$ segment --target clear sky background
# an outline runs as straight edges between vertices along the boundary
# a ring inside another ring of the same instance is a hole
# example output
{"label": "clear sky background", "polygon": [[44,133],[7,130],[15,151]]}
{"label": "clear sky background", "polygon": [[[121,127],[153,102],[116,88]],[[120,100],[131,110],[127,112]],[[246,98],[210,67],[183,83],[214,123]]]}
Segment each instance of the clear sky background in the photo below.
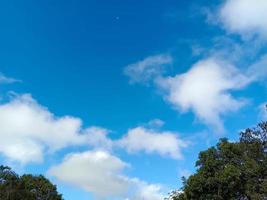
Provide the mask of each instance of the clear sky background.
{"label": "clear sky background", "polygon": [[143,200],[160,200],[172,189],[181,187],[181,176],[187,176],[195,172],[194,164],[200,151],[216,144],[219,138],[226,137],[232,140],[236,140],[240,131],[267,118],[264,105],[267,101],[266,81],[267,77],[267,0],[205,0],[201,1],[175,0],[144,0],[140,1],[132,0],[62,0],[32,1],[5,0],[0,2],[0,134],[0,154],[1,164],[10,165],[20,173],[44,174],[56,184],[66,200],[116,199]]}

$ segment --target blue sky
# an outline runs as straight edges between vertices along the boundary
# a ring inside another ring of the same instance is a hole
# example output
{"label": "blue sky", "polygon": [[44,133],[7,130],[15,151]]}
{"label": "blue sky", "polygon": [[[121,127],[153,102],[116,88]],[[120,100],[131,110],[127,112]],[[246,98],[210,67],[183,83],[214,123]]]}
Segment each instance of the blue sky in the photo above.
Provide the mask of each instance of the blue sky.
{"label": "blue sky", "polygon": [[100,199],[158,200],[163,198],[170,190],[181,186],[180,177],[192,174],[195,170],[194,165],[199,152],[216,143],[221,136],[236,141],[239,131],[267,118],[263,106],[267,100],[266,82],[267,78],[267,33],[266,14],[267,4],[265,0],[220,0],[188,1],[184,0],[150,1],[119,0],[61,1],[22,1],[10,0],[0,2],[0,125],[0,134],[4,139],[0,144],[0,155],[1,163],[11,166],[20,173],[44,174],[56,184],[66,200],[77,199],[81,200]]}

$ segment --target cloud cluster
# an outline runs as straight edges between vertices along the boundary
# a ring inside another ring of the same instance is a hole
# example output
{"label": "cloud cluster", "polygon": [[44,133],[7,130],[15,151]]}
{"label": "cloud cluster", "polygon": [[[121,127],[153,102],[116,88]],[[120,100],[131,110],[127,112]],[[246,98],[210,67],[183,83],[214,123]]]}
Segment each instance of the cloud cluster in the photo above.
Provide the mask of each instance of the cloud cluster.
{"label": "cloud cluster", "polygon": [[[167,156],[174,158],[180,158],[181,154],[180,150],[184,147],[186,142],[178,138],[176,132],[156,132],[146,128],[138,127],[129,131],[123,138],[117,140],[113,140],[108,137],[109,131],[104,128],[92,126],[87,128],[83,128],[81,119],[70,116],[57,117],[46,108],[39,104],[28,94],[15,96],[10,102],[0,104],[0,122],[1,120],[0,133],[1,138],[0,145],[0,153],[4,155],[9,159],[14,161],[18,161],[25,164],[29,162],[42,162],[45,153],[52,153],[63,148],[75,145],[82,145],[101,150],[106,150],[110,151],[114,148],[120,148],[128,150],[141,151],[149,153],[159,153],[160,155]],[[148,141],[145,143],[139,143],[138,147],[138,141]],[[153,146],[147,142],[154,142]],[[156,120],[158,124],[163,122]]]}
{"label": "cloud cluster", "polygon": [[178,138],[177,133],[164,131],[155,131],[152,127],[159,127],[163,125],[162,121],[157,119],[152,121],[147,124],[150,128],[146,128],[141,126],[131,129],[121,138],[116,140],[111,140],[108,136],[109,131],[103,128],[93,126],[86,128],[82,128],[82,121],[78,118],[70,116],[57,117],[45,107],[41,105],[28,94],[14,96],[11,100],[0,105],[0,122],[1,120],[0,133],[1,138],[0,145],[0,153],[10,160],[26,164],[30,162],[42,162],[44,156],[48,153],[52,153],[60,149],[75,145],[76,146],[83,145],[92,150],[81,153],[72,153],[66,156],[63,162],[53,167],[49,170],[49,174],[66,183],[74,185],[94,194],[99,199],[107,199],[108,197],[121,198],[132,200],[158,200],[163,199],[161,186],[157,184],[149,184],[137,178],[132,178],[123,174],[124,169],[130,166],[112,154],[113,148],[119,148],[131,152],[136,152],[155,153],[176,159],[182,158],[181,149],[187,147],[187,142]]}
{"label": "cloud cluster", "polygon": [[[119,139],[113,140],[108,135],[109,131],[105,128],[92,126],[87,128],[83,128],[81,119],[71,116],[57,117],[45,107],[41,105],[28,94],[15,96],[11,101],[0,104],[0,137],[0,153],[10,160],[25,164],[31,162],[42,162],[45,155],[67,147],[84,145],[90,150],[84,152],[68,154],[61,163],[50,168],[49,174],[64,182],[81,188],[94,194],[97,199],[105,199],[110,198],[130,200],[163,200],[162,186],[157,184],[150,184],[137,178],[126,176],[124,172],[130,165],[111,153],[116,147],[131,153],[138,153],[157,154],[174,159],[182,159],[182,149],[188,147],[188,142],[179,138],[177,132],[161,131],[154,128],[163,126],[163,121],[155,120],[143,126],[138,126],[131,129]],[[245,104],[246,100],[235,97],[234,92],[241,90],[253,82],[267,79],[267,55],[263,55],[259,60],[242,71],[235,66],[227,62],[227,58],[220,59],[216,57],[204,58],[192,65],[186,72],[172,76],[166,76],[166,70],[173,62],[173,58],[167,54],[160,54],[148,57],[125,67],[124,74],[129,77],[130,83],[152,84],[162,91],[163,98],[180,112],[187,112],[192,111],[199,120],[205,124],[222,131],[224,129],[223,125],[222,116],[238,110]],[[227,0],[221,6],[217,15],[226,30],[230,33],[235,33],[245,37],[259,36],[267,39],[267,0]],[[13,83],[19,80],[7,77],[0,73],[0,83]],[[263,119],[267,118],[266,112],[262,105],[261,112]],[[188,174],[188,171],[182,171],[183,174]]]}
{"label": "cloud cluster", "polygon": [[87,152],[72,154],[67,155],[63,161],[63,162],[58,165],[53,167],[49,170],[49,174],[66,183],[83,188],[85,190],[94,194],[96,199],[105,199],[110,198],[134,200],[162,200],[163,196],[161,193],[162,188],[158,185],[151,185],[138,179],[128,177],[123,174],[124,169],[128,167],[129,165],[110,153],[103,151],[87,151]]}
{"label": "cloud cluster", "polygon": [[230,32],[239,34],[243,36],[252,36],[256,34],[261,37],[267,37],[267,21],[264,19],[267,19],[267,0],[227,0],[221,7],[219,12],[219,16],[221,21],[226,29]]}
{"label": "cloud cluster", "polygon": [[[187,72],[173,76],[157,76],[153,82],[157,87],[163,91],[164,98],[167,102],[171,103],[174,108],[182,112],[193,111],[200,121],[215,128],[220,131],[223,131],[223,124],[221,118],[221,116],[229,112],[237,110],[245,104],[244,100],[235,98],[231,92],[242,89],[248,85],[252,80],[252,78],[239,71],[238,68],[228,63],[217,58],[211,58],[213,57],[199,61],[194,64]],[[146,68],[144,65],[142,73],[146,73]],[[130,79],[134,76],[132,73]],[[147,66],[150,68],[153,66]],[[132,66],[137,66],[133,64]],[[138,74],[140,74],[139,70]]]}
{"label": "cloud cluster", "polygon": [[[158,60],[163,54],[156,56],[151,56],[126,67],[127,75],[132,83],[146,83],[149,81],[155,86],[163,92],[163,98],[173,106],[178,112],[185,112],[192,111],[199,121],[220,131],[224,129],[222,117],[226,114],[239,110],[247,101],[243,98],[237,98],[233,92],[245,89],[251,83],[267,80],[267,54],[260,53],[263,43],[257,38],[267,38],[267,4],[267,0],[226,0],[218,9],[216,15],[227,32],[239,34],[244,38],[254,38],[251,40],[237,41],[229,36],[225,35],[219,46],[211,47],[212,51],[208,50],[206,56],[191,66],[188,71],[172,76],[167,76],[162,73],[163,69],[166,69],[166,64],[171,64],[173,59],[169,58],[162,66]],[[255,61],[251,64],[249,60],[244,68],[237,65],[244,64],[245,60],[244,57],[252,57]],[[157,71],[156,76],[151,75],[150,71]],[[146,60],[149,60],[149,64],[147,64]]]}

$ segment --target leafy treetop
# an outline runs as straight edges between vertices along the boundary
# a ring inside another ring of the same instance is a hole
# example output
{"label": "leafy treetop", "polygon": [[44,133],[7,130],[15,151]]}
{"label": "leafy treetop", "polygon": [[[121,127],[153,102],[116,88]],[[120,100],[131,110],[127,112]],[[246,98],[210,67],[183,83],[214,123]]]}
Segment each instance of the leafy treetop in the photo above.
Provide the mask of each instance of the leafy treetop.
{"label": "leafy treetop", "polygon": [[184,185],[181,192],[177,193],[177,195],[172,195],[171,199],[176,200],[262,200],[267,199],[267,122],[262,122],[255,128],[251,129],[247,129],[240,134],[240,140],[237,142],[229,142],[226,138],[221,139],[215,147],[212,147],[205,151],[200,152],[198,161],[196,163],[197,170],[195,174],[184,180]]}
{"label": "leafy treetop", "polygon": [[39,176],[27,175],[20,176],[18,175],[8,167],[4,166],[0,166],[0,199],[3,200],[63,200],[62,195],[58,194],[56,186],[51,183],[50,182],[50,181],[43,176]]}

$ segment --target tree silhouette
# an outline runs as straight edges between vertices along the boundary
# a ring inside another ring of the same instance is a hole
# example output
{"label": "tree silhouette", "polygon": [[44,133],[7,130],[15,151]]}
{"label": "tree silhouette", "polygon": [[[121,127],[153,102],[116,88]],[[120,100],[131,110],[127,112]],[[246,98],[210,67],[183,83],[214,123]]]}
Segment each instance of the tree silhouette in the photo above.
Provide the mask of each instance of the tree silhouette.
{"label": "tree silhouette", "polygon": [[0,199],[3,200],[63,200],[62,195],[58,194],[56,186],[54,185],[47,179],[43,176],[39,176],[27,175],[20,176],[18,175],[8,167],[6,166],[0,166]]}
{"label": "tree silhouette", "polygon": [[237,142],[229,142],[226,138],[221,139],[215,147],[212,147],[205,151],[199,153],[199,157],[196,163],[197,170],[195,174],[191,176],[186,180],[184,180],[184,185],[180,192],[172,196],[170,199],[177,200],[262,200],[267,199],[267,122],[261,122],[256,128],[248,129],[240,133],[240,140]]}

